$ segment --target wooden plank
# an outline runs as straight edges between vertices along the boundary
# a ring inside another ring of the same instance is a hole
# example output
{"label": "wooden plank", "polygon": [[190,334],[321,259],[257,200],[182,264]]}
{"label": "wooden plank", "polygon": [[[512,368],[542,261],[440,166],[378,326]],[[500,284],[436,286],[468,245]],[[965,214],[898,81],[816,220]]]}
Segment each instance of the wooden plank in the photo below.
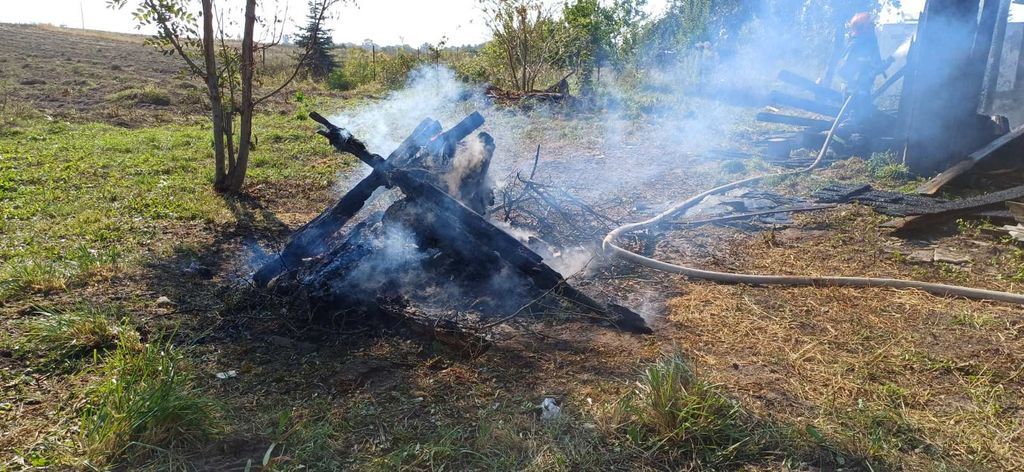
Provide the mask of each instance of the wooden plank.
{"label": "wooden plank", "polygon": [[838,114],[840,107],[834,105],[822,103],[817,101],[799,97],[781,92],[777,91],[772,91],[769,96],[769,102],[776,105],[795,108],[830,117],[834,117]]}
{"label": "wooden plank", "polygon": [[872,100],[877,99],[883,95],[889,88],[904,77],[906,70],[906,64],[886,79],[872,94]]}
{"label": "wooden plank", "polygon": [[759,112],[755,118],[759,121],[797,126],[821,130],[827,129],[831,127],[832,121],[809,118],[766,112]]}
{"label": "wooden plank", "polygon": [[[401,168],[381,167],[387,181],[397,186],[409,197],[434,208],[431,217],[439,219],[433,226],[440,230],[463,233],[471,237],[479,247],[475,248],[465,247],[463,251],[474,249],[483,254],[496,254],[533,282],[538,288],[559,295],[592,313],[609,317],[609,321],[621,329],[648,334],[653,332],[638,314],[622,307],[600,303],[568,284],[563,277],[543,262],[543,258],[520,241],[442,190],[416,177],[414,173]],[[325,133],[336,150],[351,154],[368,164],[382,161],[380,157],[369,152],[364,144],[345,131],[327,123],[329,133]],[[456,143],[475,128],[474,123],[482,123],[482,116],[476,112],[452,129],[458,131],[451,137]]]}
{"label": "wooden plank", "polygon": [[997,138],[982,148],[972,153],[965,159],[955,164],[929,181],[917,188],[916,193],[927,195],[934,195],[945,186],[974,167],[980,162],[995,156],[1007,155],[1005,151],[1010,151],[1017,146],[1024,146],[1024,124],[1016,128],[1009,133]]}
{"label": "wooden plank", "polygon": [[1006,203],[1007,207],[1014,219],[1015,219],[1020,223],[1024,223],[1024,203],[1017,202],[1013,201],[1007,201]]}
{"label": "wooden plank", "polygon": [[869,206],[877,212],[892,216],[903,216],[918,215],[943,210],[950,201],[934,198],[872,189],[869,185],[847,184],[836,183],[825,186],[812,194],[816,201],[830,203],[843,203],[854,202]]}
{"label": "wooden plank", "polygon": [[[358,183],[333,205],[294,232],[280,253],[265,263],[253,276],[253,282],[258,287],[265,287],[275,278],[290,268],[296,267],[304,259],[322,253],[326,248],[326,241],[360,211],[376,189],[388,183],[384,174],[376,168],[381,166],[384,161],[378,155],[376,160],[368,164],[375,166],[375,170],[368,176]],[[414,131],[387,159],[400,161],[409,159],[414,154],[441,130],[440,123],[426,118]]]}
{"label": "wooden plank", "polygon": [[843,96],[841,92],[829,88],[818,84],[811,80],[787,70],[784,70],[779,73],[778,78],[781,81],[807,91],[815,94],[816,98],[837,103],[843,102]]}
{"label": "wooden plank", "polygon": [[[949,167],[964,156],[983,144],[977,112],[991,34],[984,28],[979,29],[980,2],[976,0],[928,0],[918,22],[916,38],[909,53],[900,109],[900,120],[906,128],[906,143],[903,160],[913,173],[920,175],[932,175]],[[984,48],[985,55],[975,54]]]}
{"label": "wooden plank", "polygon": [[990,209],[1001,205],[1006,201],[1024,198],[1024,185],[1008,189],[965,199],[952,201],[940,207],[918,216],[907,218],[895,226],[896,231],[903,231],[913,229],[932,224],[941,223],[957,217],[976,213],[980,210]]}

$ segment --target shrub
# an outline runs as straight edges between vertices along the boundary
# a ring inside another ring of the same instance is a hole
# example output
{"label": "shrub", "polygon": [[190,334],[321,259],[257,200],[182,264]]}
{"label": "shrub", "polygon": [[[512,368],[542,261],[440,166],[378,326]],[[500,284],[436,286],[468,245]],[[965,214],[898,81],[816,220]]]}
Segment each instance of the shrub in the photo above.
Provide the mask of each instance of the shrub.
{"label": "shrub", "polygon": [[156,459],[174,460],[184,449],[196,447],[213,434],[216,428],[213,403],[200,394],[192,378],[182,368],[182,357],[170,344],[149,344],[136,351],[119,347],[108,359],[101,372],[104,381],[86,391],[87,404],[81,416],[81,439],[91,466],[110,467],[122,462],[135,464]]}

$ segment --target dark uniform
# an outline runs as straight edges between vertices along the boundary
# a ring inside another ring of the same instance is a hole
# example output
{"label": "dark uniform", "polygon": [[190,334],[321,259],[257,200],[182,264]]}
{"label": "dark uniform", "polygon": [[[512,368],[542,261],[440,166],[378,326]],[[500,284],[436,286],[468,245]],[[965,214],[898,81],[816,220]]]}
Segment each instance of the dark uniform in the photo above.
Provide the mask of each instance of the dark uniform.
{"label": "dark uniform", "polygon": [[851,132],[862,132],[864,126],[868,124],[876,112],[873,102],[872,94],[876,77],[884,72],[889,64],[881,58],[878,42],[873,23],[852,27],[845,50],[840,60],[837,71],[845,86],[845,91],[851,102],[847,109],[846,118],[841,126]]}

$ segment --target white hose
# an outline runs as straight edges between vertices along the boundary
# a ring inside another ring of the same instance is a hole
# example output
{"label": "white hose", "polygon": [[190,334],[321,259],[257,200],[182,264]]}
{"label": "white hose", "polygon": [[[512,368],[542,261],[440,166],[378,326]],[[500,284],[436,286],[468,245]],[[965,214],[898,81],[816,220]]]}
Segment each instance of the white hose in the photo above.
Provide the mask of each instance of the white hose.
{"label": "white hose", "polygon": [[741,186],[755,183],[767,177],[788,177],[810,172],[820,165],[830,145],[839,122],[845,114],[852,99],[848,98],[837,116],[815,161],[807,168],[776,174],[752,177],[717,187],[690,198],[645,221],[625,225],[615,229],[606,235],[602,244],[604,251],[622,259],[656,270],[683,275],[690,278],[730,284],[768,285],[825,287],[832,286],[877,287],[904,289],[916,289],[943,296],[952,296],[1024,304],[1024,295],[1014,293],[900,279],[832,276],[785,276],[711,271],[664,262],[635,253],[617,245],[616,240],[624,234],[657,225],[700,202],[705,197]]}

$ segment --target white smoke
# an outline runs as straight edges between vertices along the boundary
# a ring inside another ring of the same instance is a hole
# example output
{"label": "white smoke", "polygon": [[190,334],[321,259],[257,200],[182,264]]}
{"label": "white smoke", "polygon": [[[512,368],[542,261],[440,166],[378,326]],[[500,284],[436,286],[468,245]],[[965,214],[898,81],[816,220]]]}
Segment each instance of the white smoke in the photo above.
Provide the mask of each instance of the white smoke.
{"label": "white smoke", "polygon": [[[444,180],[450,195],[460,198],[460,185],[466,177],[471,175],[480,171],[487,159],[489,158],[487,148],[482,140],[474,138],[470,138],[465,141],[465,145],[458,146],[456,153],[451,162],[451,168],[444,176]],[[489,174],[486,179],[490,180]]]}
{"label": "white smoke", "polygon": [[404,88],[390,93],[385,99],[349,110],[344,110],[330,118],[335,124],[348,130],[365,143],[370,151],[385,156],[397,147],[403,139],[407,137],[423,119],[429,117],[440,121],[443,125],[450,126],[462,119],[467,112],[467,101],[479,98],[480,90],[469,86],[457,80],[453,71],[445,67],[425,66],[411,72]]}

